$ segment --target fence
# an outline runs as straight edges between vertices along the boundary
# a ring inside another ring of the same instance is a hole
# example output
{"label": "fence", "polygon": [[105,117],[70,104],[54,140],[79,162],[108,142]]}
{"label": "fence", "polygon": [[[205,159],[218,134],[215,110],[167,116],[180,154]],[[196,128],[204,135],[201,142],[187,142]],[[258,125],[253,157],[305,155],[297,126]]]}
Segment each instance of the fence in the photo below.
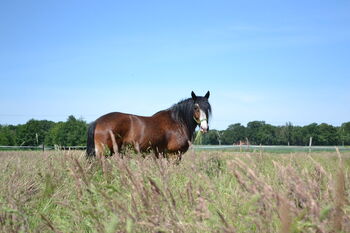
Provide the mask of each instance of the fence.
{"label": "fence", "polygon": [[335,151],[337,147],[341,151],[350,151],[350,147],[343,146],[292,146],[280,145],[277,146],[265,145],[214,145],[197,145],[193,147],[198,150],[209,150],[230,151],[237,151],[241,152],[248,151],[258,151],[279,152],[299,152],[320,151]]}
{"label": "fence", "polygon": [[[280,152],[298,152],[319,151],[335,151],[336,146],[311,146],[313,147],[307,146],[279,146],[257,145],[200,145],[193,145],[194,150],[221,151],[234,151],[238,152],[255,151]],[[87,146],[0,146],[0,150],[58,150],[85,150]],[[342,146],[337,146],[340,151],[350,151],[350,147]]]}
{"label": "fence", "polygon": [[86,148],[86,146],[46,146],[40,145],[42,146],[0,146],[0,150],[44,150],[42,151],[51,150],[85,150]]}

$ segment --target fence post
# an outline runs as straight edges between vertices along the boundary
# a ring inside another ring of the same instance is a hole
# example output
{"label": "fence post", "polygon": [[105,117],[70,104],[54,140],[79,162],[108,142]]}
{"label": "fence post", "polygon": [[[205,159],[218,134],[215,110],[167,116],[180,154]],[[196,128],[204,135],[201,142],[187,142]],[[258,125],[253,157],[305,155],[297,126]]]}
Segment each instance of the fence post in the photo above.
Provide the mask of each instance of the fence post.
{"label": "fence post", "polygon": [[309,144],[309,152],[311,152],[312,142],[312,137],[310,137]]}
{"label": "fence post", "polygon": [[249,141],[247,137],[246,138],[247,150],[249,153]]}
{"label": "fence post", "polygon": [[260,158],[262,155],[262,144],[260,142]]}

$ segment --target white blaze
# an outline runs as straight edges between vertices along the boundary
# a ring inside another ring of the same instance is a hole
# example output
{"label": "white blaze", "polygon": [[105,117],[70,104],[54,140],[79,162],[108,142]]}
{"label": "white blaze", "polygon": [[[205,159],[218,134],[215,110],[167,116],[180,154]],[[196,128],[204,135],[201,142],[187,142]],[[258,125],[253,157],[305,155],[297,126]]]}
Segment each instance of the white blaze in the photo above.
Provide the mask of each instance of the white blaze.
{"label": "white blaze", "polygon": [[204,132],[203,131],[207,132],[206,131],[208,130],[208,126],[207,117],[203,110],[201,108],[200,111],[200,131]]}

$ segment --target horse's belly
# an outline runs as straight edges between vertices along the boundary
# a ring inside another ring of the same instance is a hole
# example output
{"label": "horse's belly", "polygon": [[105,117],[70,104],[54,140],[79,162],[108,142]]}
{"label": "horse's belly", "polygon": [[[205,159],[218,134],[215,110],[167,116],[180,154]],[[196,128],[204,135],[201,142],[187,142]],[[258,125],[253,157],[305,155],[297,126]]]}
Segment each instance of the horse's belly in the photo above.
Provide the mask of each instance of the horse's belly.
{"label": "horse's belly", "polygon": [[181,152],[183,153],[187,151],[189,147],[189,145],[188,140],[187,140],[184,138],[172,138],[174,139],[170,140],[167,146],[167,151],[171,152],[172,153],[177,153]]}

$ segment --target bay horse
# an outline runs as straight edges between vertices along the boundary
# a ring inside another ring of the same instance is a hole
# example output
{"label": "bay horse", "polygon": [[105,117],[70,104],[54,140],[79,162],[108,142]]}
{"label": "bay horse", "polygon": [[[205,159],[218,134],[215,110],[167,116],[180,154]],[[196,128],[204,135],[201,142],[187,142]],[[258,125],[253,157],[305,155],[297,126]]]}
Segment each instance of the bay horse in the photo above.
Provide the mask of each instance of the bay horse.
{"label": "bay horse", "polygon": [[152,151],[158,159],[160,154],[165,157],[169,154],[177,154],[180,161],[183,153],[187,151],[193,138],[194,131],[198,125],[201,132],[205,133],[209,130],[208,123],[209,116],[211,115],[211,106],[208,101],[210,93],[209,91],[203,96],[197,96],[192,90],[190,98],[181,101],[167,109],[160,111],[149,117],[135,115],[118,112],[109,113],[100,117],[89,125],[88,129],[87,146],[87,157],[102,156],[106,151],[111,153],[120,154],[125,146],[131,145],[137,153],[147,153]]}

